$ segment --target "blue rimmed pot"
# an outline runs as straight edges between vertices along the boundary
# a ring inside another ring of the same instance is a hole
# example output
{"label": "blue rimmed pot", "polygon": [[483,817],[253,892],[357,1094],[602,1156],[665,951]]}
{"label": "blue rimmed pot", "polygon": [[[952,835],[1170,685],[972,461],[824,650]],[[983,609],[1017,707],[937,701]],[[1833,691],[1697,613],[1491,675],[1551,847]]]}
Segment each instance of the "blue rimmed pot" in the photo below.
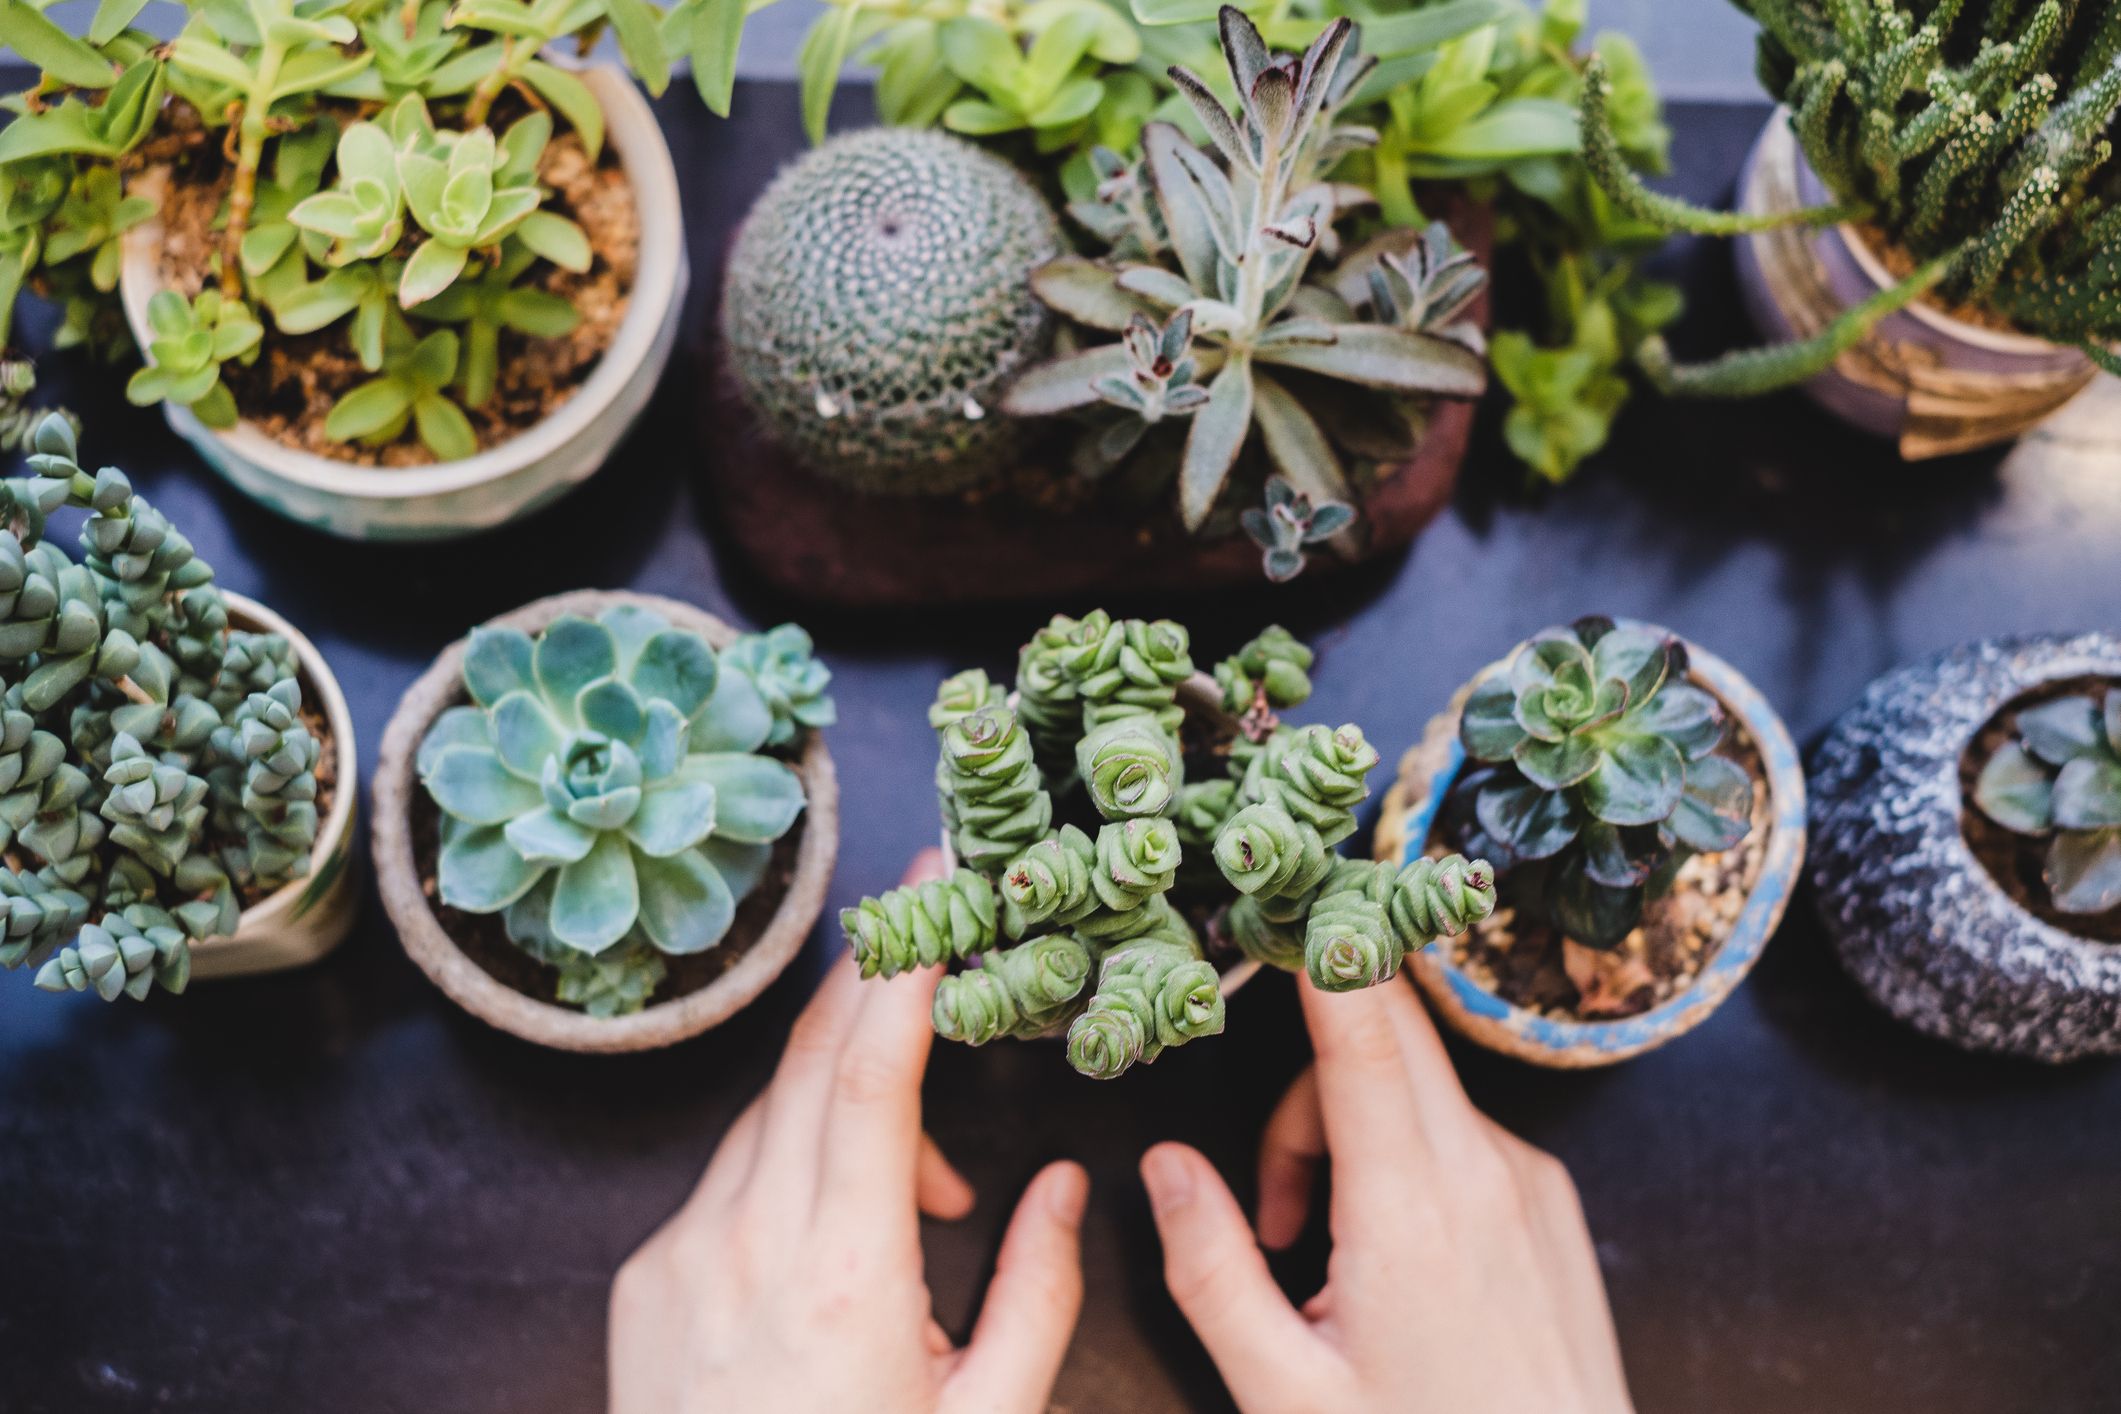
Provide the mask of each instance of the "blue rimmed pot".
{"label": "blue rimmed pot", "polygon": [[[1704,965],[1671,996],[1641,1014],[1612,1019],[1592,1019],[1550,1014],[1514,1004],[1481,985],[1461,964],[1452,939],[1446,939],[1409,957],[1409,966],[1435,1011],[1458,1033],[1485,1047],[1549,1069],[1579,1069],[1613,1064],[1661,1046],[1704,1022],[1744,979],[1780,923],[1801,873],[1806,843],[1806,791],[1801,759],[1784,723],[1755,687],[1727,663],[1688,642],[1689,679],[1718,699],[1754,749],[1767,790],[1764,810],[1756,809],[1756,829],[1766,829],[1756,870],[1736,918],[1722,926]],[[1431,719],[1421,740],[1402,760],[1398,779],[1386,796],[1376,840],[1376,858],[1403,865],[1429,852],[1444,802],[1468,761],[1457,734],[1461,711],[1477,683],[1507,670],[1507,661],[1491,664],[1459,691],[1445,712]]]}

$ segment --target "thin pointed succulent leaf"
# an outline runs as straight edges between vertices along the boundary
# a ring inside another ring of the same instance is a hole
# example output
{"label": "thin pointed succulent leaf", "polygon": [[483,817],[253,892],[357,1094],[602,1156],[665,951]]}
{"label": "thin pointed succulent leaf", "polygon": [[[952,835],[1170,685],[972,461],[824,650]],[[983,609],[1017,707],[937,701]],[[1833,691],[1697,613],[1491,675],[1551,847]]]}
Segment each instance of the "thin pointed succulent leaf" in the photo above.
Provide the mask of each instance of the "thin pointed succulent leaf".
{"label": "thin pointed succulent leaf", "polygon": [[1144,303],[1119,286],[1117,270],[1079,256],[1069,255],[1052,260],[1034,270],[1030,278],[1032,290],[1042,302],[1069,319],[1093,328],[1114,332],[1122,331],[1145,309]]}
{"label": "thin pointed succulent leaf", "polygon": [[1169,76],[1233,171],[1256,170],[1257,164],[1248,145],[1222,102],[1201,79],[1181,65],[1170,68]]}
{"label": "thin pointed succulent leaf", "polygon": [[1486,365],[1478,355],[1450,340],[1392,326],[1356,324],[1339,326],[1331,345],[1291,342],[1259,348],[1259,360],[1381,390],[1465,398],[1478,397],[1486,385]]}
{"label": "thin pointed succulent leaf", "polygon": [[1100,402],[1095,385],[1104,378],[1127,376],[1130,366],[1124,345],[1114,343],[1037,364],[1013,380],[1002,397],[1002,410],[1011,417],[1034,417],[1053,416]]}
{"label": "thin pointed succulent leaf", "polygon": [[805,804],[801,780],[789,766],[770,758],[740,753],[709,753],[690,757],[679,774],[686,779],[705,782],[716,789],[716,835],[740,841],[762,843],[780,838],[793,824]]}
{"label": "thin pointed succulent leaf", "polygon": [[2006,741],[1998,747],[1977,775],[1973,793],[1976,806],[1995,823],[2018,834],[2045,835],[2054,825],[2054,770],[2031,755],[2018,741]]}
{"label": "thin pointed succulent leaf", "polygon": [[1256,25],[1240,10],[1229,4],[1223,4],[1218,15],[1218,28],[1220,45],[1231,74],[1240,93],[1249,91],[1271,61],[1271,55]]}
{"label": "thin pointed succulent leaf", "polygon": [[1234,357],[1210,383],[1208,402],[1193,417],[1180,470],[1180,502],[1182,519],[1188,530],[1199,530],[1222,490],[1242,448],[1253,419],[1253,386],[1248,361]]}
{"label": "thin pointed succulent leaf", "polygon": [[675,955],[687,955],[707,950],[721,941],[734,921],[738,894],[706,855],[695,849],[670,857],[638,860],[639,914],[641,928],[660,951]]}
{"label": "thin pointed succulent leaf", "polygon": [[[1300,401],[1279,382],[1257,372],[1252,377],[1255,402],[1254,412],[1269,456],[1292,487],[1317,502],[1344,502],[1351,494],[1341,463],[1326,435]],[[1321,528],[1314,517],[1313,526],[1321,539],[1345,527],[1329,524]],[[1336,507],[1338,514],[1352,521],[1353,510],[1344,505]],[[1322,506],[1317,516],[1324,516],[1328,508]]]}
{"label": "thin pointed succulent leaf", "polygon": [[2059,910],[2079,914],[2102,914],[2121,906],[2121,829],[2066,831],[2057,835],[2048,848],[2045,875],[2051,898]]}
{"label": "thin pointed succulent leaf", "polygon": [[1218,255],[1213,214],[1208,193],[1200,187],[1184,154],[1196,153],[1180,131],[1167,123],[1151,123],[1144,128],[1142,139],[1148,173],[1175,253],[1188,283],[1196,290],[1214,291]]}

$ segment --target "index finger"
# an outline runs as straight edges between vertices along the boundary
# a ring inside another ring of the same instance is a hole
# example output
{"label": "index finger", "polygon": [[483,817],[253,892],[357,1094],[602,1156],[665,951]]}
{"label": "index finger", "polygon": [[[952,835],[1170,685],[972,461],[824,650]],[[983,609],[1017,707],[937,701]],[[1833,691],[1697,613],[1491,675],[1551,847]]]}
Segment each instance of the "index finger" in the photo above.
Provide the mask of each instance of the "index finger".
{"label": "index finger", "polygon": [[1333,1162],[1333,1215],[1336,1231],[1350,1215],[1398,1212],[1410,1185],[1419,1185],[1434,1165],[1434,1153],[1423,1133],[1395,1007],[1414,1005],[1406,989],[1389,985],[1331,994],[1318,990],[1306,976],[1298,975],[1298,990],[1316,1056],[1317,1090],[1327,1145]]}
{"label": "index finger", "polygon": [[818,1193],[819,1212],[834,1210],[858,1214],[857,1221],[872,1223],[879,1214],[904,1214],[911,1232],[922,1129],[920,1089],[933,1039],[932,1005],[941,967],[906,972],[888,981],[864,984],[870,994],[857,1016],[837,1065],[824,1120],[824,1150]]}

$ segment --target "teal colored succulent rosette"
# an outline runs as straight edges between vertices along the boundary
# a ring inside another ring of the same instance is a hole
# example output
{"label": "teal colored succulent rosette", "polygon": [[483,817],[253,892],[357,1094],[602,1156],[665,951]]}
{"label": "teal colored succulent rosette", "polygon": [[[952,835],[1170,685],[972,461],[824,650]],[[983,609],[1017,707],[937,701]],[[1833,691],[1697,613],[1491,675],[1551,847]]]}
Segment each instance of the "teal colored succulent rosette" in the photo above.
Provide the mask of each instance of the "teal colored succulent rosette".
{"label": "teal colored succulent rosette", "polygon": [[[619,606],[594,619],[561,617],[535,637],[510,627],[475,630],[465,656],[463,678],[471,702],[438,716],[416,756],[419,777],[442,815],[437,881],[441,903],[474,914],[502,914],[510,937],[532,955],[563,966],[572,959],[638,959],[639,968],[661,967],[658,955],[695,955],[723,941],[741,899],[759,885],[775,842],[793,826],[805,803],[802,781],[788,764],[761,753],[773,734],[777,714],[748,672],[731,670],[704,639],[636,606]],[[615,1000],[616,1009],[640,1005],[640,990],[604,969],[592,988],[578,966],[579,993]]]}

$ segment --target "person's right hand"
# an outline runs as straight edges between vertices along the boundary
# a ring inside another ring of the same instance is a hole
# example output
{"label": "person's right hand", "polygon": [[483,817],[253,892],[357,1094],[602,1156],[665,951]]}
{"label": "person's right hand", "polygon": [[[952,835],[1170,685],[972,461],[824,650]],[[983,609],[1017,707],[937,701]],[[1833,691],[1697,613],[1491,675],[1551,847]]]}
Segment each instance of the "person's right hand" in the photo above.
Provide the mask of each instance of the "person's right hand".
{"label": "person's right hand", "polygon": [[1299,1311],[1281,1293],[1234,1197],[1202,1154],[1174,1142],[1149,1149],[1141,1164],[1163,1245],[1167,1284],[1244,1411],[1422,1411],[1575,1414],[1631,1409],[1601,1276],[1573,1183],[1559,1162],[1488,1121],[1467,1100],[1434,1028],[1408,986],[1400,981],[1354,993],[1327,995],[1297,979],[1317,1064],[1299,1077],[1268,1124],[1260,1164],[1260,1239],[1272,1248],[1289,1245],[1303,1226],[1318,1161],[1331,1156],[1331,1253],[1326,1286]]}

